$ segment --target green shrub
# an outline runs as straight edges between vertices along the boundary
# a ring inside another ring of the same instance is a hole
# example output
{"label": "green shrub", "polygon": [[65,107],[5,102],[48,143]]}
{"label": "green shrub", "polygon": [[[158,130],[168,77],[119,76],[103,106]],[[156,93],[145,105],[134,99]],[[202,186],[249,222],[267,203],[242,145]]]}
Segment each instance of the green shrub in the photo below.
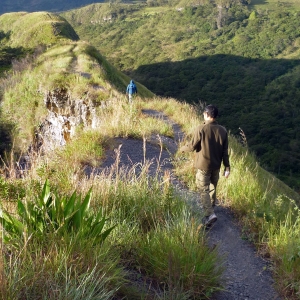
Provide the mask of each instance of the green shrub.
{"label": "green shrub", "polygon": [[17,201],[17,216],[2,210],[0,220],[4,230],[4,242],[8,244],[13,243],[18,247],[17,243],[21,240],[25,233],[28,237],[32,236],[38,239],[44,240],[48,234],[54,234],[63,238],[67,234],[78,236],[82,238],[91,240],[95,243],[102,243],[113,229],[115,226],[104,231],[104,226],[106,222],[106,218],[102,215],[102,211],[93,214],[90,210],[91,191],[90,190],[81,202],[81,196],[77,196],[75,192],[69,197],[60,197],[50,192],[50,187],[48,181],[46,181],[43,188],[41,195],[32,201],[26,200],[24,204],[21,199]]}

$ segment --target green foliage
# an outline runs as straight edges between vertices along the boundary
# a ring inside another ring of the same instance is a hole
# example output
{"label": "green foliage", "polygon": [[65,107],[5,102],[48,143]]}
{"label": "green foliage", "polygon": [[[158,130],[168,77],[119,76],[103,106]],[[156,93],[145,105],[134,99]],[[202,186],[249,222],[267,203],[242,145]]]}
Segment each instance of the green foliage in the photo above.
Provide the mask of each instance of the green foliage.
{"label": "green foliage", "polygon": [[[116,18],[112,22],[86,23],[83,17],[83,11],[75,10],[63,14],[72,24],[81,38],[91,41],[113,64],[147,87],[157,95],[174,98],[191,103],[199,101],[216,104],[220,111],[220,122],[236,136],[241,127],[247,136],[249,147],[255,152],[263,166],[297,190],[300,186],[300,162],[297,149],[297,136],[299,119],[298,108],[298,91],[300,40],[300,22],[299,13],[291,8],[274,5],[270,11],[258,10],[250,11],[247,6],[232,2],[223,12],[222,27],[217,28],[217,8],[212,2],[190,7],[188,2],[179,4],[184,8],[180,10],[158,7],[152,12],[141,7],[135,13],[128,11],[125,20]],[[104,8],[100,3],[96,8],[100,11]]]}
{"label": "green foliage", "polygon": [[89,239],[96,243],[102,243],[113,229],[115,226],[104,231],[104,226],[107,220],[102,214],[101,210],[97,213],[90,212],[91,189],[87,194],[83,200],[74,192],[71,197],[60,197],[50,192],[50,186],[47,180],[40,195],[32,201],[27,200],[24,204],[20,199],[17,203],[17,216],[2,210],[0,220],[4,230],[4,242],[8,244],[19,242],[22,238],[24,233],[28,236],[43,240],[47,237],[50,232],[62,238],[67,234],[78,236],[82,238]]}

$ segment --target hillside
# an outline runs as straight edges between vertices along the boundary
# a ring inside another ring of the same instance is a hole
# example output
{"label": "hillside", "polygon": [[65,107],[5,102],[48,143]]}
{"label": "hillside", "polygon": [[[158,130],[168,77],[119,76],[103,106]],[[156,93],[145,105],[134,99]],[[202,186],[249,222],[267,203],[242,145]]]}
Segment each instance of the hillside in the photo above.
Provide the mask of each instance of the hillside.
{"label": "hillside", "polygon": [[[227,286],[222,282],[223,266],[232,274],[232,263],[226,264],[218,254],[218,244],[208,247],[207,234],[201,224],[202,210],[192,208],[198,193],[194,193],[195,183],[192,153],[184,157],[175,151],[181,142],[182,135],[188,137],[202,119],[203,103],[192,105],[169,98],[154,97],[153,93],[137,81],[139,92],[133,103],[129,104],[124,92],[130,78],[113,67],[95,47],[88,43],[77,39],[68,23],[54,14],[41,12],[23,15],[15,14],[3,15],[2,24],[7,50],[23,49],[17,38],[17,28],[28,34],[23,54],[9,66],[0,79],[1,99],[0,132],[1,161],[0,166],[0,206],[1,236],[0,267],[0,299],[111,299],[197,299],[210,298]],[[257,271],[271,285],[271,270],[275,279],[277,292],[289,299],[299,299],[300,258],[299,251],[300,198],[297,193],[262,168],[246,146],[230,135],[230,156],[232,171],[228,181],[221,176],[217,191],[221,206],[217,213],[224,222],[215,232],[228,232],[231,239],[221,236],[227,242],[233,238],[241,244],[239,259],[243,260],[245,240],[251,253],[251,269],[244,261],[242,270],[239,264],[235,266],[233,289],[227,295],[246,291],[247,295],[266,295],[271,297],[277,293],[261,284],[259,290],[256,285]],[[229,216],[220,213],[233,211],[242,226],[242,237]],[[271,260],[272,270],[253,254],[254,244],[258,252]],[[59,21],[62,35],[49,26],[49,19]],[[144,111],[159,111],[167,118],[156,118]],[[40,24],[41,36],[32,28],[35,23]],[[245,278],[241,271],[251,274],[251,285]],[[229,247],[233,258],[236,263],[236,248]],[[7,34],[7,28],[13,28],[12,35]],[[178,191],[177,182],[185,189]]]}
{"label": "hillside", "polygon": [[81,39],[88,41],[96,47],[118,68],[141,83],[158,95],[175,98],[190,103],[198,102],[215,103],[221,110],[220,120],[235,136],[239,136],[241,127],[246,136],[248,144],[258,157],[261,164],[268,170],[298,190],[300,186],[299,127],[300,117],[299,104],[300,11],[296,1],[293,6],[285,2],[263,6],[263,1],[255,1],[250,5],[242,5],[231,1],[231,5],[221,4],[220,9],[212,2],[196,6],[186,6],[180,9],[172,7],[127,6],[117,5],[109,11],[107,5],[100,4],[70,11],[62,14],[73,26]]}

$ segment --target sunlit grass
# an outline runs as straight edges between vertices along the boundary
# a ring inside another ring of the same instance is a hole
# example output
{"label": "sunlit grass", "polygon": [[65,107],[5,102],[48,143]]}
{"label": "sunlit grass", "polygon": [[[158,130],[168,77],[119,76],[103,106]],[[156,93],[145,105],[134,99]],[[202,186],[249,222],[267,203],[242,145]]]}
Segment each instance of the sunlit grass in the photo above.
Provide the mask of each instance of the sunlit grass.
{"label": "sunlit grass", "polygon": [[102,206],[112,219],[121,224],[112,232],[112,236],[124,246],[125,261],[130,265],[138,265],[142,273],[146,273],[153,280],[152,284],[161,283],[162,289],[176,296],[187,294],[193,297],[206,294],[220,288],[219,281],[221,270],[215,263],[217,255],[215,251],[208,250],[205,245],[205,239],[200,220],[195,218],[188,208],[187,204],[177,197],[166,176],[162,182],[157,176],[148,179],[147,175],[150,165],[148,161],[143,165],[136,165],[129,169],[112,169],[110,174],[103,173],[94,177],[93,189],[96,201],[101,201]]}
{"label": "sunlit grass", "polygon": [[199,123],[199,118],[197,114],[197,110],[201,114],[204,107],[202,103],[197,106],[192,106],[186,103],[180,102],[172,98],[164,98],[156,97],[150,100],[152,101],[147,100],[142,102],[141,106],[144,108],[157,110],[163,112],[168,116],[175,122],[179,124],[184,131],[188,131],[188,134],[191,134],[194,127],[196,127]]}
{"label": "sunlit grass", "polygon": [[199,231],[198,224],[193,222],[187,212],[183,212],[182,218],[175,223],[171,222],[164,227],[158,226],[154,232],[149,233],[146,238],[139,244],[138,255],[138,260],[142,266],[145,265],[145,271],[155,274],[159,282],[169,287],[169,297],[172,298],[181,295],[183,300],[190,290],[190,297],[209,297],[211,293],[219,289],[218,283],[222,271],[221,262],[218,266],[214,264],[215,258],[215,253],[209,249],[199,245],[198,240],[203,241],[203,231]]}
{"label": "sunlit grass", "polygon": [[173,136],[173,132],[172,127],[161,120],[154,119],[154,118],[145,116],[141,112],[141,106],[139,97],[135,98],[134,103],[130,106],[126,97],[120,95],[118,101],[113,102],[107,106],[107,108],[99,110],[98,116],[101,122],[99,129],[104,135],[112,137],[120,136],[121,137],[128,137],[139,138],[148,137],[154,134],[159,134],[169,136]]}

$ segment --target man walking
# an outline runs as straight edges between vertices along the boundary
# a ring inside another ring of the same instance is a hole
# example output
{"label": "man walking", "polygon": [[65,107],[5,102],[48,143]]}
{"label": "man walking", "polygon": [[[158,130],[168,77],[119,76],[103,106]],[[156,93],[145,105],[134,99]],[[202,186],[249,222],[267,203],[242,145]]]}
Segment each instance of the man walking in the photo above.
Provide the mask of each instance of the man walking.
{"label": "man walking", "polygon": [[[186,152],[195,151],[196,153],[194,163],[195,168],[197,169],[196,178],[196,184],[200,192],[200,200],[201,200],[204,212],[204,218],[201,220],[206,227],[217,221],[217,217],[214,212],[214,207],[216,203],[216,190],[222,161],[225,168],[224,174],[227,179],[230,173],[230,168],[228,150],[228,136],[227,131],[223,126],[219,125],[215,119],[218,115],[218,109],[213,105],[209,105],[205,107],[203,115],[205,122],[197,127],[191,140],[184,146],[180,148],[180,152]],[[210,192],[210,184],[213,184],[213,190]]]}
{"label": "man walking", "polygon": [[126,92],[126,93],[128,96],[129,102],[132,102],[133,96],[133,95],[137,93],[137,88],[133,80],[132,79],[127,87]]}

